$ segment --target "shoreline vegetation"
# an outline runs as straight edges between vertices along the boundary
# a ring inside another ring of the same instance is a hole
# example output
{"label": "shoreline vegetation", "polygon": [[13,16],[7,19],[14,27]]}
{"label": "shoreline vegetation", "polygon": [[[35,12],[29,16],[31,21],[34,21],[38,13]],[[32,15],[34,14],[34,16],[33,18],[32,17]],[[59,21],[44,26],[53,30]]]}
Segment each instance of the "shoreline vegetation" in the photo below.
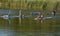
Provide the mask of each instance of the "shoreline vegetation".
{"label": "shoreline vegetation", "polygon": [[[43,9],[46,9],[46,10],[53,10],[53,8],[55,8],[56,4],[58,7],[57,8],[60,9],[59,5],[60,6],[60,1],[56,1],[56,2],[53,1],[53,2],[52,1],[27,1],[27,0],[24,1],[0,1],[0,9],[43,10]],[[58,5],[57,4],[58,4]]]}

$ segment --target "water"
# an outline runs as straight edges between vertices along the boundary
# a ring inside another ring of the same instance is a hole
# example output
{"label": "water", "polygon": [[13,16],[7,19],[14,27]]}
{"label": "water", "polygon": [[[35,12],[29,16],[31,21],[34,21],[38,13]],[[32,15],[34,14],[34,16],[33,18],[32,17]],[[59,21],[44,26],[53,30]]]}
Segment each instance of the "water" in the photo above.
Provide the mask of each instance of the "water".
{"label": "water", "polygon": [[[55,18],[47,20],[43,20],[43,23],[40,23],[40,21],[36,21],[31,18],[23,19],[22,20],[21,25],[19,22],[19,18],[11,18],[10,20],[10,24],[7,22],[9,21],[2,18],[0,18],[0,35],[3,36],[60,36],[60,19],[53,19]],[[24,13],[24,14],[29,15],[29,14]],[[33,17],[32,14],[31,16]],[[58,27],[58,25],[59,25],[59,26]]]}
{"label": "water", "polygon": [[0,29],[0,36],[13,36],[14,34],[15,33],[11,30],[5,29]]}

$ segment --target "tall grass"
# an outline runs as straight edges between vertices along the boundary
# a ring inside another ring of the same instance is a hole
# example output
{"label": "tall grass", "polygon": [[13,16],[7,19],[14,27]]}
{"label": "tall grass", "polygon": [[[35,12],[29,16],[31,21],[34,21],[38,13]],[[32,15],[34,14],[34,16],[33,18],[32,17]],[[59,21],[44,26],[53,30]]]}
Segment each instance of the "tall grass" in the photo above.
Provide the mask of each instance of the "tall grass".
{"label": "tall grass", "polygon": [[[1,2],[2,4],[1,3],[2,7],[1,5],[0,8],[7,9],[17,9],[28,10],[29,8],[29,10],[33,9],[34,10],[39,10],[46,9],[49,10],[47,9],[52,10],[52,8],[54,8],[56,4],[59,5],[60,5],[60,2],[56,1],[57,2],[45,1],[17,1],[13,2],[15,1],[9,2],[7,1],[3,2],[5,1]],[[60,8],[59,6],[58,8]],[[9,5],[9,3],[10,3],[10,4]]]}

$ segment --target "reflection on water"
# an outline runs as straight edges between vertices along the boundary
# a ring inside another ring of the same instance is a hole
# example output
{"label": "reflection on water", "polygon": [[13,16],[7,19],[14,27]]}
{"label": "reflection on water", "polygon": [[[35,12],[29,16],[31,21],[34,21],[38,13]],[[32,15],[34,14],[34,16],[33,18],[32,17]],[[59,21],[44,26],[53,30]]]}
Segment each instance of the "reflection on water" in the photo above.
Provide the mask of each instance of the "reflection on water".
{"label": "reflection on water", "polygon": [[[58,19],[59,20],[52,19],[48,20],[44,20],[42,24],[38,22],[31,19],[32,18],[27,19],[23,19],[20,25],[19,20],[19,18],[14,18],[10,19],[10,24],[7,22],[9,21],[1,18],[0,19],[0,36],[60,36],[60,28],[59,30],[60,26],[56,26],[59,25],[60,25],[60,20]],[[26,15],[28,15],[27,13]]]}
{"label": "reflection on water", "polygon": [[[1,27],[0,28],[0,34],[1,36],[55,36],[55,34],[58,34],[53,32],[42,32],[47,29],[47,31],[49,30],[47,28],[48,27],[48,24],[46,28],[46,24],[45,27],[42,27],[42,30],[43,30],[41,33],[40,31],[33,31],[33,32],[32,31],[21,31],[22,27],[19,25],[19,22],[18,22],[19,20],[18,18],[15,18],[15,19],[11,19],[11,23],[10,24],[8,24],[8,21],[5,20],[2,20],[2,21],[5,21],[4,23],[0,24]],[[26,28],[23,26],[23,28]],[[45,29],[43,29],[43,28],[45,28]],[[29,30],[29,29],[26,29]],[[36,30],[36,29],[33,29]],[[37,26],[37,25],[35,24]],[[43,26],[43,24],[42,25]],[[51,29],[49,28],[49,29]],[[14,23],[14,24],[13,23]],[[2,24],[3,24],[3,25]],[[26,25],[26,24],[25,25]],[[2,25],[2,26],[1,25]],[[28,25],[29,26],[29,25]],[[32,26],[32,25],[31,26]],[[24,29],[23,29],[24,30]],[[58,35],[59,35],[59,34]]]}
{"label": "reflection on water", "polygon": [[47,33],[35,32],[16,32],[10,29],[11,30],[5,29],[0,29],[0,36],[54,36],[54,34],[52,33]]}
{"label": "reflection on water", "polygon": [[[30,36],[28,35],[32,36],[30,35],[35,36],[35,34],[37,35],[37,33],[35,33],[34,35],[34,32],[24,32],[20,31],[20,27],[19,24],[18,19],[15,19],[11,20],[11,25],[10,23],[9,25],[7,20],[0,19],[1,20],[0,23],[1,23],[0,26],[0,35],[3,36]],[[3,24],[3,22],[4,22],[4,23]],[[39,35],[39,34],[38,33],[38,35]]]}
{"label": "reflection on water", "polygon": [[14,36],[14,32],[12,30],[4,29],[0,29],[0,36]]}
{"label": "reflection on water", "polygon": [[[55,34],[58,34],[58,35],[59,36],[60,36],[60,33],[45,33],[41,32],[43,33],[39,32],[16,32],[10,29],[11,30],[5,29],[0,29],[0,36],[55,36]],[[56,36],[57,36],[57,35],[56,35]]]}
{"label": "reflection on water", "polygon": [[[10,25],[8,22],[9,21],[1,18],[0,19],[0,36],[15,36],[16,34],[16,30],[14,29],[18,26],[15,25],[19,23],[15,21],[17,23],[14,23],[14,21],[16,18],[14,20],[13,18],[13,22],[11,18],[11,20],[10,23],[11,21]],[[17,20],[18,20],[19,19],[17,19]]]}

